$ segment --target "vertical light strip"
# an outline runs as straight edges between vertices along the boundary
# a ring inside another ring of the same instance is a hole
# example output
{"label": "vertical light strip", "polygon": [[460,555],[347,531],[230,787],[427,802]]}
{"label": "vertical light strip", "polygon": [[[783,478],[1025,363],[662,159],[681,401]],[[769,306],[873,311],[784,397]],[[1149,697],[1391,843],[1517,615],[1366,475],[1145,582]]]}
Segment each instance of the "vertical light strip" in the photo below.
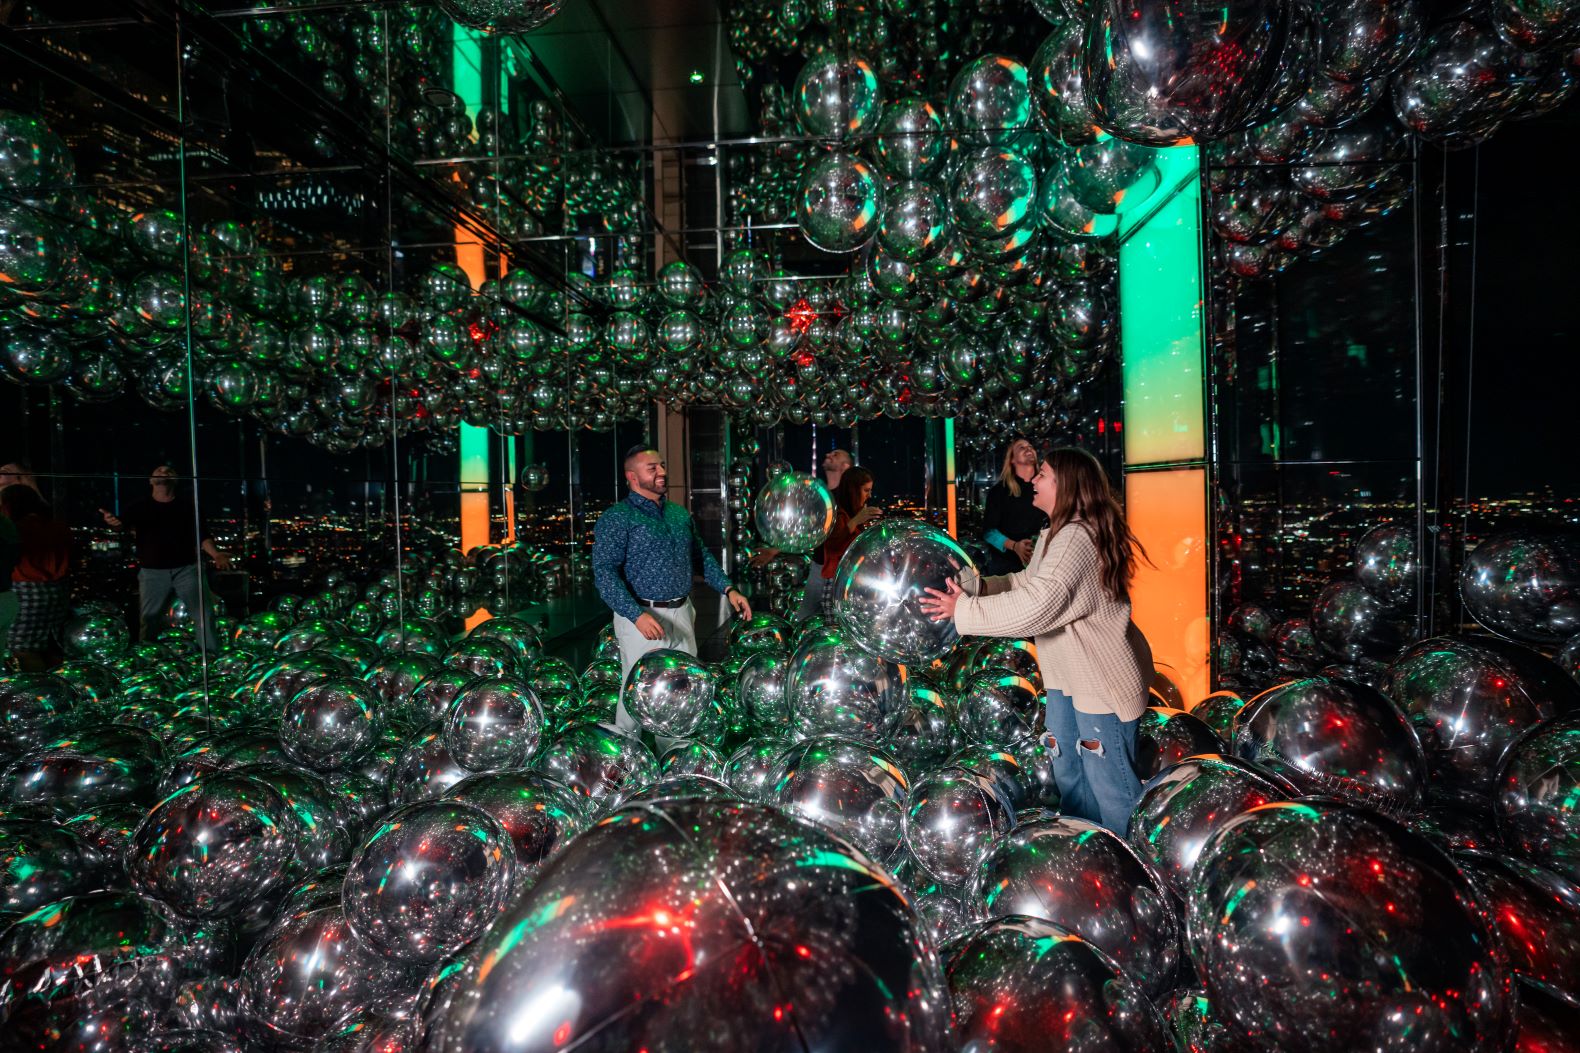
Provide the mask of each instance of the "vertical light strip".
{"label": "vertical light strip", "polygon": [[[1203,311],[1200,180],[1192,178],[1121,243],[1119,258],[1120,325],[1123,372],[1126,518],[1154,564],[1139,568],[1133,590],[1133,618],[1151,645],[1155,666],[1176,685],[1189,705],[1210,693],[1210,624],[1208,614],[1208,525],[1204,379],[1206,350]],[[1159,152],[1164,188],[1178,185],[1175,175],[1197,170],[1197,148],[1188,145]]]}
{"label": "vertical light strip", "polygon": [[957,537],[957,494],[955,448],[955,422],[951,416],[943,419],[944,475],[946,500],[947,530],[952,537]]}
{"label": "vertical light strip", "polygon": [[[460,428],[460,548],[464,552],[489,543],[489,496],[490,436],[488,428],[461,423]],[[474,122],[483,102],[482,69],[483,64],[481,36],[455,24],[452,39],[452,86]],[[474,290],[487,278],[483,246],[462,227],[456,226],[455,234],[457,264],[466,274]]]}

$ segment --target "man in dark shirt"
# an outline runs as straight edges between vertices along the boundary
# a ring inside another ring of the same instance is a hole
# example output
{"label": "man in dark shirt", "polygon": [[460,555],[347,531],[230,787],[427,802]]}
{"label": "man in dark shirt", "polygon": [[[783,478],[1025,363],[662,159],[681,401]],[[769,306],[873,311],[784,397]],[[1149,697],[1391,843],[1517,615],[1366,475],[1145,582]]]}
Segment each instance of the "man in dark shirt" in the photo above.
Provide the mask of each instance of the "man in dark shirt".
{"label": "man in dark shirt", "polygon": [[[697,654],[693,607],[689,598],[692,587],[694,563],[700,561],[706,582],[723,595],[742,618],[752,617],[749,602],[730,582],[711,553],[704,549],[688,511],[666,499],[667,471],[657,450],[644,445],[631,448],[624,460],[624,474],[631,493],[600,516],[595,526],[592,559],[595,584],[603,601],[612,609],[622,665],[622,683],[640,656],[658,648],[671,648]],[[627,713],[622,700],[617,711],[617,725],[624,730],[634,730],[637,722]]]}
{"label": "man in dark shirt", "polygon": [[177,475],[171,467],[161,464],[150,475],[151,497],[133,505],[122,518],[100,507],[105,523],[116,530],[126,526],[134,531],[139,573],[141,639],[152,639],[159,633],[166,602],[172,593],[182,600],[198,627],[201,644],[212,653],[218,650],[212,612],[202,586],[200,549],[210,557],[218,570],[228,570],[231,558],[217,547],[198,522],[194,500],[191,495],[178,499],[176,489]]}

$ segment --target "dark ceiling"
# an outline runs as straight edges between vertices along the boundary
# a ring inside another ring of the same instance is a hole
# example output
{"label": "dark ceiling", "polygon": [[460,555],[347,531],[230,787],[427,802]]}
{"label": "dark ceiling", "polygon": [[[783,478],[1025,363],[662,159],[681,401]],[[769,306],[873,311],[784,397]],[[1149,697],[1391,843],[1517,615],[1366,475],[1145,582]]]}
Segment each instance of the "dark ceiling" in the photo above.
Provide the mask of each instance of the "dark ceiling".
{"label": "dark ceiling", "polygon": [[[544,28],[516,39],[516,45],[529,51],[553,81],[590,133],[612,145],[672,144],[741,136],[751,132],[745,96],[739,84],[718,0],[655,0],[646,4],[610,0],[569,0],[559,15]],[[691,83],[693,71],[703,74],[701,83]]]}

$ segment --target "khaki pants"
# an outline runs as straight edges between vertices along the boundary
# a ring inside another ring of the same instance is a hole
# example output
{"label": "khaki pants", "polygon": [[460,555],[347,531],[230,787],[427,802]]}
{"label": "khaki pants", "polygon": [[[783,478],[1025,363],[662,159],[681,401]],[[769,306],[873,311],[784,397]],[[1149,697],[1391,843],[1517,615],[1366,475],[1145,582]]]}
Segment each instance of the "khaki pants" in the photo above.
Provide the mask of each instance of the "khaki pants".
{"label": "khaki pants", "polygon": [[624,705],[624,684],[637,660],[643,655],[658,649],[676,649],[695,656],[697,652],[694,608],[689,598],[682,606],[674,608],[643,608],[644,612],[652,614],[664,627],[664,636],[658,640],[649,640],[643,637],[633,622],[619,615],[614,615],[613,622],[621,660],[622,697],[618,705],[616,724],[623,731],[638,730],[639,724],[627,711]]}

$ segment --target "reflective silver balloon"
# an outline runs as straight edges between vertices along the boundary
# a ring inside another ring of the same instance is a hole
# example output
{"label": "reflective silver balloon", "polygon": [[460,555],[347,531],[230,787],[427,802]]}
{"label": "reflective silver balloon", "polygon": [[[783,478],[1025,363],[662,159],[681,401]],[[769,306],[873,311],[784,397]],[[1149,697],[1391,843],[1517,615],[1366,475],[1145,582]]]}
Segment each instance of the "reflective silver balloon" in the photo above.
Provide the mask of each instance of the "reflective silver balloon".
{"label": "reflective silver balloon", "polygon": [[256,763],[235,768],[235,774],[252,778],[278,793],[286,805],[285,821],[291,828],[291,840],[295,847],[293,875],[341,865],[349,858],[359,835],[359,819],[353,813],[349,801],[341,797],[321,779],[305,770],[280,764]]}
{"label": "reflective silver balloon", "polygon": [[1204,846],[1213,833],[1235,816],[1254,807],[1297,795],[1293,785],[1236,757],[1210,754],[1190,757],[1163,770],[1145,784],[1127,835],[1129,842],[1182,904],[1189,896],[1191,875]]}
{"label": "reflective silver balloon", "polygon": [[766,807],[692,799],[631,804],[579,838],[543,871],[537,884],[460,963],[441,996],[425,998],[426,1050],[509,1053],[593,1045],[613,1050],[835,1048],[940,1053],[953,1048],[948,1036],[948,994],[915,915],[890,876],[842,841]]}
{"label": "reflective silver balloon", "polygon": [[80,689],[62,677],[47,673],[18,673],[0,677],[0,746],[19,752],[40,746],[68,729],[66,725],[71,715],[86,699]]}
{"label": "reflective silver balloon", "polygon": [[1075,933],[1042,918],[1026,916],[997,917],[965,932],[948,950],[947,978],[953,1001],[956,1038],[962,1050],[992,1049],[1015,1053],[1058,1050],[1102,1050],[1117,1053],[1161,1053],[1174,1047],[1161,1017],[1144,992],[1110,957]]}
{"label": "reflective silver balloon", "polygon": [[864,58],[830,49],[812,58],[799,73],[793,89],[799,123],[806,134],[815,138],[842,139],[856,135],[877,117],[882,105],[882,88],[875,72]]}
{"label": "reflective silver balloon", "polygon": [[946,885],[961,888],[974,874],[983,857],[1015,822],[1013,809],[976,775],[961,769],[945,769],[920,780],[911,787],[904,819],[904,840],[913,860],[930,876]]}
{"label": "reflective silver balloon", "polygon": [[911,680],[910,699],[906,714],[885,745],[894,751],[907,770],[920,771],[929,770],[940,764],[962,744],[956,717],[957,710],[950,698],[932,684],[918,678]]}
{"label": "reflective silver balloon", "polygon": [[45,820],[14,817],[0,820],[0,926],[58,900],[106,887],[113,882],[113,857],[104,852],[81,832]]}
{"label": "reflective silver balloon", "polygon": [[941,115],[926,99],[912,97],[891,102],[885,105],[877,130],[876,147],[880,162],[890,175],[904,179],[913,179],[929,173],[945,153],[948,142]]}
{"label": "reflective silver balloon", "polygon": [[536,751],[543,733],[544,716],[536,693],[523,681],[510,677],[495,677],[475,681],[457,694],[444,719],[442,738],[446,749],[462,767],[474,772],[511,769],[524,766]]}
{"label": "reflective silver balloon", "polygon": [[246,1020],[266,1041],[301,1046],[324,1036],[339,1021],[370,1006],[402,987],[405,976],[397,965],[382,958],[356,936],[339,906],[327,906],[282,918],[253,950],[241,972],[242,1003]]}
{"label": "reflective silver balloon", "polygon": [[226,928],[181,919],[161,903],[123,890],[95,892],[55,901],[16,920],[0,934],[0,969],[5,975],[5,994],[0,1006],[0,1030],[11,1049],[145,1051],[153,1047],[149,1033],[156,1014],[185,978],[230,970]]}
{"label": "reflective silver balloon", "polygon": [[330,677],[313,683],[299,692],[287,703],[280,716],[281,745],[291,759],[310,768],[325,771],[348,768],[372,749],[382,735],[383,723],[372,688],[362,681],[344,677]]}
{"label": "reflective silver balloon", "polygon": [[803,553],[811,551],[823,543],[834,524],[834,507],[832,495],[822,481],[812,476],[798,473],[773,476],[758,494],[754,503],[754,525],[765,544],[785,552]]}
{"label": "reflective silver balloon", "polygon": [[1509,956],[1511,969],[1521,978],[1560,995],[1572,1005],[1580,1004],[1580,886],[1542,867],[1502,855],[1476,851],[1455,852],[1454,861],[1476,888]]}
{"label": "reflective silver balloon", "polygon": [[1170,146],[1189,141],[1210,142],[1245,126],[1258,111],[1277,77],[1289,19],[1289,4],[1240,0],[1211,6],[1196,0],[1157,5],[1136,0],[1104,0],[1088,24],[1083,71],[1087,98],[1097,124],[1118,138],[1153,146]]}
{"label": "reflective silver balloon", "polygon": [[848,547],[830,584],[831,605],[838,625],[852,642],[891,663],[924,665],[944,656],[957,639],[950,621],[935,622],[920,608],[928,587],[943,590],[947,581],[963,571],[976,569],[971,557],[949,533],[929,523],[891,518],[866,529]]}
{"label": "reflective silver balloon", "polygon": [[609,803],[654,781],[658,774],[657,761],[639,739],[598,724],[580,724],[566,730],[544,750],[537,764],[543,773],[599,804]]}
{"label": "reflective silver balloon", "polygon": [[1413,726],[1390,700],[1376,690],[1357,683],[1320,676],[1296,680],[1265,691],[1248,702],[1235,718],[1232,734],[1233,752],[1314,793],[1329,793],[1383,808],[1408,809],[1419,803],[1426,785],[1426,760]]}
{"label": "reflective silver balloon", "polygon": [[1499,833],[1504,842],[1529,860],[1580,882],[1580,715],[1571,714],[1549,720],[1528,732],[1510,751],[1498,775],[1493,803]]}
{"label": "reflective silver balloon", "polygon": [[712,746],[700,741],[695,741],[672,746],[659,759],[660,773],[667,779],[701,776],[713,781],[722,775],[724,760]]}
{"label": "reflective silver balloon", "polygon": [[1020,825],[985,857],[972,883],[971,903],[989,916],[1029,915],[1050,921],[1084,938],[1117,962],[1133,980],[1155,995],[1169,989],[1181,959],[1180,923],[1163,887],[1123,838],[1084,820],[1063,817]]}
{"label": "reflective silver balloon", "polygon": [[985,55],[968,62],[955,76],[949,91],[949,110],[952,129],[971,143],[1001,145],[1014,142],[1028,126],[1033,111],[1027,68],[1019,62],[1005,55]]}
{"label": "reflective silver balloon", "polygon": [[459,24],[491,33],[513,35],[527,33],[544,25],[559,12],[564,0],[439,0],[442,10]]}
{"label": "reflective silver balloon", "polygon": [[1419,0],[1340,0],[1315,6],[1321,29],[1321,58],[1328,74],[1345,81],[1365,81],[1388,77],[1410,58],[1420,41],[1423,27],[1423,14]]}
{"label": "reflective silver balloon", "polygon": [[1219,752],[1223,747],[1217,733],[1200,718],[1182,710],[1152,705],[1143,713],[1138,730],[1136,769],[1138,777],[1144,781],[1188,757]]}
{"label": "reflective silver balloon", "polygon": [[86,810],[122,802],[153,803],[166,758],[159,740],[150,732],[126,726],[83,728],[80,734],[47,743],[42,749],[26,754],[8,765],[0,776],[0,794],[14,804],[43,806],[63,818]]}
{"label": "reflective silver balloon", "polygon": [[1427,35],[1407,65],[1392,80],[1393,111],[1404,126],[1424,139],[1448,149],[1464,148],[1488,139],[1523,99],[1519,50],[1488,28],[1469,20],[1442,24]]}
{"label": "reflective silver balloon", "polygon": [[785,743],[769,740],[758,740],[741,746],[725,760],[722,774],[727,785],[745,800],[757,803],[774,803],[777,792],[777,782],[780,772],[780,757],[786,747]]}
{"label": "reflective silver balloon", "polygon": [[1019,746],[1040,736],[1043,724],[1043,697],[1033,682],[1022,676],[999,669],[990,669],[973,676],[965,683],[958,705],[960,727],[969,740],[980,745],[1006,749]]}
{"label": "reflective silver balloon", "polygon": [[825,735],[803,740],[781,754],[775,790],[778,804],[797,816],[817,823],[848,839],[882,862],[892,858],[901,844],[909,781],[893,760],[882,751],[855,741]]}
{"label": "reflective silver balloon", "polygon": [[1373,811],[1332,800],[1275,802],[1252,809],[1229,821],[1207,842],[1194,871],[1188,909],[1189,949],[1213,1004],[1238,1037],[1259,1049],[1304,1048],[1330,1042],[1347,1049],[1409,1047],[1467,1051],[1500,1048],[1510,1028],[1514,997],[1504,957],[1468,882],[1437,847]]}
{"label": "reflective silver balloon", "polygon": [[858,155],[835,151],[808,167],[801,183],[797,214],[801,229],[808,242],[825,252],[838,253],[852,252],[869,242],[876,231],[884,200],[883,181],[871,165]]}
{"label": "reflective silver balloon", "polygon": [[1316,637],[1326,650],[1342,659],[1353,662],[1367,656],[1387,656],[1396,651],[1399,643],[1397,628],[1389,621],[1389,613],[1381,601],[1356,581],[1335,581],[1323,588],[1313,606],[1311,620]]}
{"label": "reflective silver balloon", "polygon": [[686,738],[696,733],[715,704],[716,682],[714,675],[695,657],[683,651],[665,648],[643,654],[632,666],[623,689],[622,697],[627,710],[644,728],[664,737]]}
{"label": "reflective silver balloon", "polygon": [[421,735],[401,752],[395,764],[392,780],[392,799],[403,804],[438,796],[471,773],[453,756],[445,745],[441,731],[435,730]]}
{"label": "reflective silver balloon", "polygon": [[1510,747],[1522,734],[1542,720],[1573,707],[1580,698],[1574,691],[1553,692],[1530,680],[1494,650],[1471,639],[1437,637],[1410,646],[1390,666],[1385,692],[1403,709],[1415,725],[1435,781],[1442,790],[1466,792],[1478,798],[1491,790]]}
{"label": "reflective silver balloon", "polygon": [[1031,161],[1019,151],[1008,147],[984,147],[969,152],[961,159],[951,184],[951,200],[957,229],[967,238],[998,238],[1018,230],[1034,218],[1038,191],[1037,171]]}
{"label": "reflective silver balloon", "polygon": [[1460,595],[1477,621],[1497,635],[1533,643],[1559,644],[1580,632],[1580,536],[1572,533],[1545,535],[1516,530],[1498,534],[1482,542],[1466,559],[1460,574]]}
{"label": "reflective silver balloon", "polygon": [[135,886],[187,916],[197,918],[224,918],[282,883],[287,865],[296,857],[295,824],[288,816],[288,805],[278,792],[256,779],[222,772],[183,786],[153,808],[136,831],[126,858],[127,873]]}
{"label": "reflective silver balloon", "polygon": [[445,717],[456,697],[479,678],[464,669],[440,668],[421,680],[405,695],[387,700],[392,720],[414,729],[427,730]]}
{"label": "reflective silver balloon", "polygon": [[785,696],[793,727],[802,734],[839,734],[874,743],[885,741],[905,718],[907,706],[907,668],[885,661],[858,647],[837,629],[817,628],[804,636],[791,657],[785,684]]}
{"label": "reflective silver balloon", "polygon": [[744,709],[752,727],[762,732],[771,734],[787,729],[791,723],[785,695],[785,689],[790,657],[785,652],[765,650],[756,652],[742,664],[736,686],[736,699]]}
{"label": "reflective silver balloon", "polygon": [[352,857],[341,892],[346,917],[355,933],[380,955],[400,962],[430,962],[458,950],[475,938],[501,913],[511,893],[516,849],[506,828],[487,811],[456,799],[452,791],[448,799],[418,802],[391,812]]}
{"label": "reflective silver balloon", "polygon": [[951,225],[947,203],[941,193],[930,182],[910,181],[893,188],[887,195],[885,207],[879,221],[878,240],[884,252],[897,261],[914,262],[931,257],[942,249]]}
{"label": "reflective silver balloon", "polygon": [[1043,129],[1063,143],[1078,146],[1093,141],[1101,131],[1094,125],[1087,101],[1082,73],[1085,24],[1072,20],[1065,24],[1057,25],[1039,47],[1031,63],[1031,82]]}

